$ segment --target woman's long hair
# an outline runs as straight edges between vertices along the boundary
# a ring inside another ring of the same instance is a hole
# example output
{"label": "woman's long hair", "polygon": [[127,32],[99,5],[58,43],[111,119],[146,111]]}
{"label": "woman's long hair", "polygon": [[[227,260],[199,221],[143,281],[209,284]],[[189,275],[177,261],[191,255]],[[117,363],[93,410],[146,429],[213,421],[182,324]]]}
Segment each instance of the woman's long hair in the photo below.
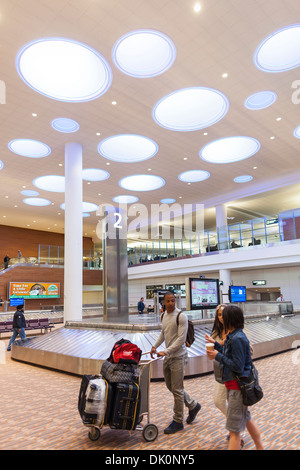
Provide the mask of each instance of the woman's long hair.
{"label": "woman's long hair", "polygon": [[227,306],[223,304],[219,304],[216,308],[215,314],[215,318],[214,323],[212,330],[212,334],[213,334],[221,338],[224,331],[224,327],[222,323],[219,321],[218,314],[220,309],[224,310],[223,309]]}

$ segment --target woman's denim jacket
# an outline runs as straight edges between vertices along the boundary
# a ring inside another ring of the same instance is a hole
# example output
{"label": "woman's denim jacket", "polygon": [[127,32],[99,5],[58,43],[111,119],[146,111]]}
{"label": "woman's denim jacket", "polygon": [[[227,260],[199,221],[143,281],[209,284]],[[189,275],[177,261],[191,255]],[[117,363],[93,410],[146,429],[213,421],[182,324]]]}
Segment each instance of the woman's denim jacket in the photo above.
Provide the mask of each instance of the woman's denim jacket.
{"label": "woman's denim jacket", "polygon": [[223,347],[217,342],[215,342],[215,348],[218,352],[215,358],[218,362],[220,362],[223,368],[223,381],[234,380],[236,376],[249,376],[251,369],[251,360],[249,340],[248,339],[241,328],[238,328],[228,334]]}

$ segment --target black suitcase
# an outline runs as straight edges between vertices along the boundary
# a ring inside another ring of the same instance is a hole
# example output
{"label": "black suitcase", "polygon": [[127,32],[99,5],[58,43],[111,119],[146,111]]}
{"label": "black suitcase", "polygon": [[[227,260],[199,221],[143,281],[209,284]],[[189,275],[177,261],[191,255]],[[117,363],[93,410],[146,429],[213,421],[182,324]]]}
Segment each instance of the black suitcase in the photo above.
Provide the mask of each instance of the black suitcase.
{"label": "black suitcase", "polygon": [[140,389],[139,385],[134,383],[128,384],[117,383],[113,385],[114,391],[114,401],[111,407],[110,428],[115,429],[134,430],[139,421],[140,401]]}
{"label": "black suitcase", "polygon": [[[84,375],[81,382],[78,400],[78,410],[82,420],[83,424],[90,426],[96,425],[98,421],[98,417],[97,413],[86,413],[87,397],[87,393],[90,382],[95,379],[99,379],[99,376],[95,375]],[[111,384],[106,381],[107,387],[106,407],[104,419],[103,423],[104,425],[109,423],[110,417],[111,408],[111,404],[113,400],[113,390]]]}

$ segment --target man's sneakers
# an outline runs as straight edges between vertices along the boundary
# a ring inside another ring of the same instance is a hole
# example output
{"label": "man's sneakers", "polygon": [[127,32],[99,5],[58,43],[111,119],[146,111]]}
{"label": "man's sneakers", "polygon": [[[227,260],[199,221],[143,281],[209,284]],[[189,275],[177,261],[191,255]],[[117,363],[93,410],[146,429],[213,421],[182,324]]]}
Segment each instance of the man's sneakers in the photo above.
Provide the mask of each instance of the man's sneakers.
{"label": "man's sneakers", "polygon": [[198,402],[197,405],[191,410],[189,410],[189,414],[186,420],[187,424],[191,424],[193,422],[201,408],[201,406]]}
{"label": "man's sneakers", "polygon": [[172,421],[170,424],[164,431],[165,434],[173,434],[184,429],[183,423],[179,423],[175,421]]}

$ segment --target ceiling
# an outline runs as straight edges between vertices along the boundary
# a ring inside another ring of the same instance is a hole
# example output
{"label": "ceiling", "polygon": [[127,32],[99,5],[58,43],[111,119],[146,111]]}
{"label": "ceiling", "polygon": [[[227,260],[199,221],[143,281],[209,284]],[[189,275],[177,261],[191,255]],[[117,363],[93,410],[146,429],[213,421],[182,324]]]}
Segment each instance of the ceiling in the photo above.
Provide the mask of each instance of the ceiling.
{"label": "ceiling", "polygon": [[[300,207],[300,175],[299,158],[300,140],[293,136],[294,129],[300,125],[299,106],[292,101],[293,82],[300,79],[299,68],[279,73],[266,73],[256,67],[253,60],[254,53],[261,42],[272,33],[286,26],[299,22],[299,4],[293,0],[201,0],[201,12],[196,13],[193,9],[195,2],[178,0],[128,0],[124,2],[113,0],[26,0],[26,10],[22,0],[0,0],[0,79],[6,90],[5,103],[0,104],[0,158],[5,166],[0,172],[0,224],[57,232],[64,232],[64,211],[59,208],[64,201],[64,194],[40,190],[40,196],[51,200],[52,204],[41,208],[24,205],[21,192],[24,188],[36,190],[33,179],[42,175],[64,175],[64,149],[67,142],[81,142],[83,149],[83,168],[99,168],[110,172],[110,178],[101,182],[83,182],[83,201],[99,204],[112,204],[112,198],[121,194],[132,194],[139,197],[139,203],[149,208],[151,204],[158,204],[162,198],[175,198],[178,204],[199,203],[205,206],[205,228],[215,227],[215,204],[226,204],[228,217],[236,222],[259,216],[272,216],[283,210]],[[113,79],[109,90],[96,100],[80,103],[69,103],[54,100],[38,93],[26,85],[17,73],[15,62],[18,52],[27,42],[46,37],[61,37],[83,42],[101,53],[112,69]],[[190,132],[176,132],[161,127],[152,119],[152,111],[157,102],[170,93],[188,87],[210,87],[223,93],[229,99],[229,109],[225,117],[211,127]],[[137,78],[124,74],[113,64],[112,51],[117,40],[126,33],[138,29],[150,29],[160,31],[172,40],[176,48],[176,61],[165,73],[151,78]],[[153,158],[136,163],[120,163],[108,160],[98,153],[97,146],[102,140],[114,135],[127,133],[146,136],[158,143],[158,151]],[[214,140],[238,135],[251,136],[260,142],[260,150],[253,156],[235,163],[215,164],[202,160],[199,156],[200,148]],[[165,178],[165,184],[160,190],[143,192],[127,191],[119,187],[120,178],[135,174],[154,174]],[[52,148],[48,157],[32,159],[13,154],[7,146],[12,139],[38,139]],[[255,111],[244,108],[244,101],[250,95],[261,90],[273,90],[279,96],[274,104],[264,109]],[[68,117],[80,123],[80,130],[73,134],[61,134],[51,127],[52,120],[58,117]],[[188,170],[206,170],[211,176],[205,181],[189,184],[179,181],[178,174]],[[94,211],[89,218],[83,218],[83,235],[95,237],[98,218]],[[254,176],[249,183],[234,183],[233,178],[244,174]]]}

